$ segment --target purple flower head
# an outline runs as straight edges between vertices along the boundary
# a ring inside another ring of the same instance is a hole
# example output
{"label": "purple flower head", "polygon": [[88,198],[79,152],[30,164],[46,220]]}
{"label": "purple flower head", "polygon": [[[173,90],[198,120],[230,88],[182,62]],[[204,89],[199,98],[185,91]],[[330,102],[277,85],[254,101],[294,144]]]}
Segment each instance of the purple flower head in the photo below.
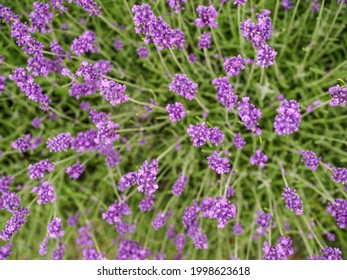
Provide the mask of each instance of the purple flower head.
{"label": "purple flower head", "polygon": [[70,132],[65,132],[67,133],[59,133],[56,137],[50,138],[48,139],[47,144],[47,148],[50,149],[50,152],[55,152],[66,151],[69,147],[71,143],[72,139],[71,135],[70,137]]}
{"label": "purple flower head", "polygon": [[294,132],[298,131],[300,122],[301,120],[300,108],[300,104],[295,100],[284,100],[281,104],[279,108],[277,110],[278,114],[275,118],[274,127],[275,128],[275,132],[280,135],[288,135],[293,133]]}
{"label": "purple flower head", "polygon": [[345,228],[347,224],[347,201],[343,199],[337,198],[336,200],[335,198],[335,203],[329,202],[327,210],[336,220],[337,225],[341,228]]}
{"label": "purple flower head", "polygon": [[158,186],[156,182],[156,178],[158,170],[158,161],[155,159],[153,159],[150,164],[147,160],[143,162],[142,166],[139,169],[137,173],[137,182],[138,186],[137,190],[142,193],[144,192],[147,196],[153,194],[158,188]]}
{"label": "purple flower head", "polygon": [[31,136],[30,134],[26,134],[25,137],[19,138],[12,142],[12,148],[13,148],[17,150],[21,153],[23,153],[29,149],[30,149],[31,145]]}
{"label": "purple flower head", "polygon": [[236,223],[235,223],[233,228],[233,232],[235,235],[239,235],[243,233],[243,231],[242,224]]}
{"label": "purple flower head", "polygon": [[189,100],[193,100],[197,92],[198,84],[195,83],[188,79],[186,75],[184,74],[176,74],[173,79],[172,83],[169,86],[170,91],[175,92]]}
{"label": "purple flower head", "polygon": [[170,8],[174,10],[176,12],[174,13],[179,13],[180,11],[185,9],[182,5],[183,3],[187,3],[187,0],[167,0],[167,2]]}
{"label": "purple flower head", "polygon": [[97,131],[92,129],[84,132],[78,132],[76,137],[72,139],[71,145],[71,149],[73,150],[77,150],[78,153],[81,153],[85,151],[85,150],[90,151],[92,151],[96,149],[97,148],[97,144],[94,141],[94,140],[97,136]]}
{"label": "purple flower head", "polygon": [[72,44],[71,46],[71,50],[78,56],[84,53],[90,52],[94,53],[98,53],[99,51],[99,47],[98,45],[96,36],[94,32],[86,30],[80,37],[74,39]]}
{"label": "purple flower head", "polygon": [[64,235],[65,231],[62,231],[62,222],[61,218],[56,217],[54,218],[53,218],[51,222],[48,224],[47,229],[49,236],[49,238],[53,238],[56,239],[57,237],[61,237]]}
{"label": "purple flower head", "polygon": [[50,0],[51,4],[53,7],[55,9],[61,13],[59,14],[63,14],[67,9],[64,5],[63,0]]}
{"label": "purple flower head", "polygon": [[233,187],[232,186],[228,186],[226,192],[226,197],[233,197],[235,195],[235,191]]}
{"label": "purple flower head", "polygon": [[287,260],[289,256],[290,256],[294,254],[294,249],[292,246],[292,241],[290,237],[286,237],[282,235],[281,235],[278,240],[276,244],[277,245],[271,246],[268,242],[264,242],[263,251],[263,259],[266,260]]}
{"label": "purple flower head", "polygon": [[39,254],[42,256],[46,255],[48,250],[48,246],[49,238],[47,237],[46,236],[42,242],[40,242],[39,247]]}
{"label": "purple flower head", "polygon": [[6,176],[2,176],[0,179],[0,192],[4,194],[5,193],[7,193],[10,187],[14,180],[14,177],[12,175],[8,175]]}
{"label": "purple flower head", "polygon": [[181,174],[176,181],[172,188],[172,191],[174,195],[178,196],[182,195],[183,192],[188,180],[188,176]]}
{"label": "purple flower head", "polygon": [[345,184],[347,184],[347,169],[345,168],[339,168],[333,167],[332,170],[332,178],[335,182]]}
{"label": "purple flower head", "polygon": [[35,128],[39,128],[37,127],[41,126],[42,122],[41,122],[40,118],[36,117],[32,120],[32,126]]}
{"label": "purple flower head", "polygon": [[341,254],[342,254],[341,250],[338,248],[333,248],[326,246],[320,251],[321,254],[320,259],[323,260],[342,260]]}
{"label": "purple flower head", "polygon": [[53,13],[50,12],[50,6],[51,5],[40,2],[34,2],[33,6],[34,10],[29,14],[29,17],[31,22],[31,26],[29,29],[30,32],[34,33],[38,31],[41,33],[46,33],[51,32],[50,26],[52,23]]}
{"label": "purple flower head", "polygon": [[169,114],[169,120],[172,122],[177,122],[181,120],[185,117],[186,114],[185,109],[182,103],[178,102],[173,103],[175,104],[167,104],[166,109]]}
{"label": "purple flower head", "polygon": [[192,237],[193,242],[196,248],[199,249],[203,249],[207,250],[208,248],[208,242],[207,237],[203,230],[200,227]]}
{"label": "purple flower head", "polygon": [[6,192],[8,193],[3,193],[1,197],[0,198],[0,211],[1,209],[5,209],[8,211],[12,213],[20,207],[21,199],[21,197],[15,193],[13,192]]}
{"label": "purple flower head", "polygon": [[162,212],[164,211],[159,211],[156,215],[152,222],[152,225],[155,230],[159,230],[158,229],[163,227],[165,224],[170,215],[171,215],[171,211],[169,211],[166,213]]}
{"label": "purple flower head", "polygon": [[12,251],[13,244],[12,243],[8,243],[4,245],[5,246],[0,247],[0,260],[6,260],[10,255]]}
{"label": "purple flower head", "polygon": [[187,231],[188,235],[191,237],[195,234],[199,227],[200,226],[198,220],[198,215],[201,209],[198,204],[197,201],[193,201],[193,203],[191,206],[187,206],[182,217],[182,222],[184,226]]}
{"label": "purple flower head", "polygon": [[266,67],[266,68],[274,64],[276,55],[277,55],[277,51],[276,51],[269,45],[266,44],[261,46],[257,49],[257,57],[256,61],[258,66],[261,67]]}
{"label": "purple flower head", "polygon": [[322,158],[321,157],[317,157],[315,153],[309,150],[299,150],[298,153],[302,155],[302,157],[301,161],[305,163],[305,166],[310,168],[314,171],[318,168],[319,162],[320,162]]}
{"label": "purple flower head", "polygon": [[129,188],[133,186],[137,183],[137,172],[128,172],[121,177],[118,182],[118,189],[123,192],[127,189],[125,188]]}
{"label": "purple flower head", "polygon": [[225,59],[224,64],[224,69],[227,74],[228,77],[233,76],[237,76],[240,74],[240,70],[246,69],[244,65],[245,61],[240,54],[236,57],[231,57],[227,59]]}
{"label": "purple flower head", "polygon": [[216,10],[213,5],[207,6],[202,6],[200,4],[196,10],[198,12],[199,16],[195,21],[194,23],[199,27],[201,28],[206,27],[217,28],[218,26],[218,22],[216,22],[216,18],[218,15],[217,11]]}
{"label": "purple flower head", "polygon": [[124,94],[124,93],[126,89],[126,85],[122,85],[113,81],[105,79],[101,79],[100,90],[100,94],[105,97],[106,100],[110,102],[112,106],[126,102],[129,98],[128,94]]}
{"label": "purple flower head", "polygon": [[54,167],[54,163],[50,162],[47,158],[46,160],[42,160],[34,164],[29,164],[28,169],[28,174],[31,180],[32,179],[43,179],[44,175],[45,170],[46,171],[49,173],[50,173],[53,171]]}
{"label": "purple flower head", "polygon": [[140,58],[147,58],[148,54],[149,54],[149,50],[145,47],[140,47],[137,49],[137,53]]}
{"label": "purple flower head", "polygon": [[182,233],[178,233],[180,234],[177,234],[176,239],[175,237],[174,243],[178,252],[182,253],[186,243],[186,235]]}
{"label": "purple flower head", "polygon": [[66,169],[66,173],[68,174],[70,178],[75,180],[79,178],[84,171],[85,170],[85,166],[81,165],[79,161],[77,163],[71,166],[70,166]]}
{"label": "purple flower head", "polygon": [[133,18],[135,25],[135,32],[139,34],[142,33],[146,36],[145,43],[149,44],[148,43],[151,41],[152,37],[151,32],[152,26],[155,25],[156,21],[156,17],[153,13],[150,6],[147,4],[144,4],[140,5],[134,5],[131,12],[135,13],[134,17]]}
{"label": "purple flower head", "polygon": [[217,127],[213,127],[215,128],[210,128],[208,134],[208,141],[209,141],[213,144],[217,146],[223,142],[224,136],[223,132]]}
{"label": "purple flower head", "polygon": [[61,242],[59,242],[57,247],[52,253],[52,259],[55,260],[62,260],[65,254],[65,250],[69,247],[67,245]]}
{"label": "purple flower head", "polygon": [[248,0],[235,0],[233,4],[239,6],[244,6],[247,1]]}
{"label": "purple flower head", "polygon": [[5,83],[6,77],[4,76],[0,76],[0,94],[4,92],[6,87],[6,81]]}
{"label": "purple flower head", "polygon": [[248,96],[244,96],[246,97],[243,97],[241,102],[238,102],[238,112],[239,116],[248,130],[254,130],[259,124],[259,122],[258,122],[262,115],[262,113],[260,109],[256,108],[253,104],[249,103],[250,98]]}
{"label": "purple flower head", "polygon": [[344,107],[347,101],[347,88],[341,88],[340,85],[336,85],[328,89],[332,99],[330,103],[330,106],[337,106],[339,105]]}
{"label": "purple flower head", "polygon": [[55,195],[54,188],[48,181],[42,181],[38,186],[34,187],[33,188],[31,192],[34,193],[35,193],[39,196],[38,197],[37,203],[40,205],[41,204],[46,204],[50,202],[53,203],[56,199]]}
{"label": "purple flower head", "polygon": [[74,3],[79,6],[89,14],[89,16],[100,16],[101,14],[101,7],[99,7],[95,1],[91,0],[68,0],[68,3],[76,2]]}
{"label": "purple flower head", "polygon": [[262,150],[257,149],[254,155],[250,157],[250,161],[251,165],[257,165],[262,168],[264,168],[268,160],[268,156],[261,151]]}
{"label": "purple flower head", "polygon": [[261,211],[258,211],[256,212],[258,216],[256,220],[257,225],[259,226],[256,231],[260,234],[263,235],[264,235],[265,232],[268,232],[273,225],[272,220],[272,216],[270,213],[266,213]]}
{"label": "purple flower head", "polygon": [[123,219],[123,215],[128,216],[132,213],[129,207],[126,202],[126,201],[123,202],[115,201],[107,210],[106,212],[102,214],[102,219],[106,220],[108,224],[114,224],[116,225],[116,229],[122,236],[126,233],[128,229],[128,225],[126,223]]}
{"label": "purple flower head", "polygon": [[119,139],[120,135],[117,132],[118,127],[119,129],[119,125],[109,120],[104,122],[100,122],[96,124],[97,130],[97,135],[95,139],[94,138],[95,143],[100,144],[110,144]]}
{"label": "purple flower head", "polygon": [[224,228],[227,224],[230,219],[236,217],[236,208],[235,204],[230,204],[230,203],[225,197],[221,196],[220,196],[216,199],[215,199],[211,208],[209,211],[209,217],[213,219],[217,219],[218,221],[218,228]]}
{"label": "purple flower head", "polygon": [[296,215],[302,215],[303,213],[302,200],[301,200],[299,195],[296,190],[296,189],[292,188],[294,189],[289,188],[289,186],[286,186],[282,194],[282,198],[285,202],[286,204],[286,208],[290,209],[292,211],[296,211]]}
{"label": "purple flower head", "polygon": [[124,46],[123,42],[118,38],[118,39],[114,41],[114,48],[118,51],[122,50]]}
{"label": "purple flower head", "polygon": [[115,258],[117,260],[146,260],[151,254],[150,250],[140,245],[140,243],[129,239],[121,239],[117,254]]}
{"label": "purple flower head", "polygon": [[311,11],[314,12],[320,11],[320,6],[317,0],[312,0]]}
{"label": "purple flower head", "polygon": [[142,200],[141,201],[139,205],[139,207],[142,212],[146,212],[150,211],[152,207],[154,204],[154,196],[155,195],[151,194],[147,196],[146,197],[146,198]]}
{"label": "purple flower head", "polygon": [[210,48],[211,44],[211,33],[209,32],[204,32],[201,36],[199,40],[199,41],[198,45],[199,49],[203,49],[206,48],[206,49]]}
{"label": "purple flower head", "polygon": [[240,133],[238,133],[234,136],[233,141],[233,143],[237,149],[242,149],[243,147],[246,143],[245,139],[242,137]]}
{"label": "purple flower head", "polygon": [[222,104],[229,110],[233,109],[236,102],[237,102],[238,96],[234,94],[234,90],[232,86],[229,82],[227,77],[222,77],[224,78],[215,78],[212,82],[212,83],[216,88],[218,92],[217,95],[217,100]]}
{"label": "purple flower head", "polygon": [[195,63],[197,61],[197,57],[192,53],[190,53],[188,57],[190,62]]}
{"label": "purple flower head", "polygon": [[189,129],[187,129],[187,132],[190,136],[192,140],[194,146],[197,147],[201,146],[205,144],[209,136],[209,129],[207,125],[204,122],[200,124],[198,123],[195,125],[190,125]]}
{"label": "purple flower head", "polygon": [[293,8],[293,4],[292,4],[291,0],[282,0],[281,4],[284,9],[287,10],[291,10]]}
{"label": "purple flower head", "polygon": [[18,232],[22,226],[27,220],[27,216],[29,215],[29,210],[26,208],[22,208],[22,209],[14,211],[12,217],[8,220],[6,225],[0,233],[0,238],[5,241],[9,240],[12,238],[13,234]]}
{"label": "purple flower head", "polygon": [[208,157],[207,156],[209,168],[213,169],[217,174],[222,174],[231,172],[230,171],[230,166],[229,159],[227,158],[220,157],[217,151],[214,151],[213,155]]}

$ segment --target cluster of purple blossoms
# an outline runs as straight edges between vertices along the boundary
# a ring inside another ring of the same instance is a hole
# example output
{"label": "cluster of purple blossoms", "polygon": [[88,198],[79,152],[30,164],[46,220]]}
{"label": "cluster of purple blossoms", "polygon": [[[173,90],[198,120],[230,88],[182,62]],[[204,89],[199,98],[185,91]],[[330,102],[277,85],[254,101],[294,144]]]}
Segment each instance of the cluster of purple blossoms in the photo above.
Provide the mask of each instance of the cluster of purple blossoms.
{"label": "cluster of purple blossoms", "polygon": [[31,180],[32,179],[43,179],[44,175],[45,170],[46,171],[50,173],[53,171],[54,167],[54,162],[53,164],[50,160],[46,159],[47,160],[42,160],[34,164],[29,164],[28,169],[28,174]]}
{"label": "cluster of purple blossoms", "polygon": [[340,85],[336,85],[328,89],[332,99],[330,103],[330,106],[342,106],[344,107],[347,101],[347,88],[341,88]]}
{"label": "cluster of purple blossoms", "polygon": [[141,201],[139,205],[139,207],[142,212],[146,212],[150,211],[152,207],[154,204],[154,194],[150,194],[148,195],[143,199]]}
{"label": "cluster of purple blossoms", "polygon": [[218,27],[218,23],[216,20],[216,16],[217,18],[218,14],[216,10],[213,5],[207,6],[201,6],[200,4],[196,10],[198,12],[199,16],[195,21],[194,24],[201,28],[206,27],[216,28]]}
{"label": "cluster of purple blossoms", "polygon": [[100,16],[101,14],[101,7],[99,7],[95,1],[91,0],[67,0],[69,4],[70,3],[74,3],[79,6],[83,9],[88,12],[89,16]]}
{"label": "cluster of purple blossoms", "polygon": [[225,72],[226,72],[228,77],[233,76],[237,76],[240,74],[240,70],[244,70],[245,68],[245,60],[241,55],[237,55],[239,56],[236,56],[225,59],[224,64],[223,64]]}
{"label": "cluster of purple blossoms", "polygon": [[188,77],[184,74],[176,74],[173,79],[171,84],[169,86],[170,91],[175,92],[180,95],[191,101],[192,100],[193,100],[197,92],[198,84],[195,83],[188,79]]}
{"label": "cluster of purple blossoms", "polygon": [[113,143],[108,144],[104,143],[100,143],[98,149],[98,153],[102,155],[105,155],[106,157],[105,159],[107,167],[110,168],[117,166],[120,162],[120,154],[118,151],[117,152],[112,144]]}
{"label": "cluster of purple blossoms", "polygon": [[224,136],[223,132],[217,127],[213,127],[215,128],[210,128],[208,132],[208,141],[217,146],[223,142]]}
{"label": "cluster of purple blossoms", "polygon": [[121,41],[119,37],[117,37],[117,40],[114,40],[114,48],[118,51],[122,50],[124,46],[123,42]]}
{"label": "cluster of purple blossoms", "polygon": [[31,192],[34,193],[38,194],[38,198],[37,202],[39,205],[44,204],[46,204],[50,202],[53,203],[56,199],[55,195],[54,188],[48,181],[42,181],[38,186],[34,187],[33,188]]}
{"label": "cluster of purple blossoms", "polygon": [[319,163],[322,159],[321,157],[317,157],[317,155],[313,152],[309,150],[299,150],[298,153],[302,155],[302,157],[301,161],[305,163],[305,166],[310,168],[314,171],[318,168],[319,164]]}
{"label": "cluster of purple blossoms", "polygon": [[294,249],[292,246],[292,241],[290,237],[286,237],[282,235],[281,235],[278,240],[276,245],[272,246],[267,242],[264,242],[263,247],[263,259],[266,260],[287,260],[289,256],[293,255],[294,253]]}
{"label": "cluster of purple blossoms", "polygon": [[186,114],[185,109],[182,103],[180,102],[176,102],[173,104],[167,104],[165,108],[169,114],[169,120],[172,122],[177,122],[181,120],[185,117]]}
{"label": "cluster of purple blossoms", "polygon": [[184,227],[187,231],[187,235],[192,239],[194,244],[197,249],[208,249],[207,237],[203,230],[201,229],[200,224],[198,220],[198,214],[200,213],[201,209],[198,204],[197,201],[193,201],[193,203],[191,206],[187,206],[182,217],[182,222],[184,226]]}
{"label": "cluster of purple blossoms", "polygon": [[182,253],[186,243],[186,235],[182,233],[178,233],[174,241],[175,246],[178,252]]}
{"label": "cluster of purple blossoms", "polygon": [[21,153],[25,153],[24,152],[31,148],[31,136],[30,134],[26,134],[25,137],[21,137],[12,142],[11,147],[17,150]]}
{"label": "cluster of purple blossoms", "polygon": [[62,14],[68,9],[64,6],[63,1],[64,0],[50,0],[51,3],[54,9],[58,11]]}
{"label": "cluster of purple blossoms", "polygon": [[65,250],[69,247],[67,245],[61,242],[59,242],[56,249],[52,252],[52,260],[62,260],[65,254]]}
{"label": "cluster of purple blossoms", "polygon": [[226,197],[233,197],[235,194],[235,190],[232,186],[228,186],[226,192]]}
{"label": "cluster of purple blossoms", "polygon": [[183,3],[187,3],[187,0],[167,0],[167,2],[170,8],[174,10],[176,12],[174,13],[179,13],[180,11],[185,9],[182,5]]}
{"label": "cluster of purple blossoms", "polygon": [[213,199],[208,210],[206,214],[211,218],[213,219],[217,219],[218,221],[218,228],[224,228],[227,224],[230,219],[236,217],[236,208],[235,204],[231,204],[225,197],[221,196],[220,195],[217,199]]}
{"label": "cluster of purple blossoms", "polygon": [[208,157],[207,157],[209,168],[213,169],[217,174],[222,174],[229,173],[230,171],[230,166],[229,159],[227,158],[220,157],[217,151],[214,151],[213,155]]}
{"label": "cluster of purple blossoms", "polygon": [[156,178],[158,170],[158,161],[155,159],[153,159],[150,164],[147,160],[143,162],[137,173],[137,182],[138,186],[137,190],[142,193],[144,192],[147,196],[153,194],[158,189],[158,185],[156,182]]}
{"label": "cluster of purple blossoms", "polygon": [[266,67],[266,68],[274,64],[276,55],[278,54],[276,50],[275,50],[269,45],[266,44],[261,46],[257,49],[257,56],[256,61],[258,66],[261,67]]}
{"label": "cluster of purple blossoms", "polygon": [[42,240],[44,241],[40,242],[39,247],[39,254],[43,256],[47,254],[48,249],[48,245],[49,239],[47,236]]}
{"label": "cluster of purple blossoms", "polygon": [[71,179],[77,180],[81,175],[84,171],[85,170],[85,166],[81,165],[80,162],[77,162],[77,163],[71,166],[70,166],[66,169],[66,173],[68,174]]}
{"label": "cluster of purple blossoms", "polygon": [[116,226],[116,230],[122,235],[123,235],[128,231],[128,227],[127,223],[123,220],[123,215],[128,216],[132,213],[126,201],[121,202],[117,201],[115,201],[107,210],[106,212],[102,214],[102,219],[106,220],[108,224],[115,224]]}
{"label": "cluster of purple blossoms", "polygon": [[239,6],[244,6],[246,4],[247,0],[235,0],[233,4]]}
{"label": "cluster of purple blossoms", "polygon": [[347,169],[345,168],[339,168],[333,167],[332,170],[332,178],[335,182],[345,184],[347,184]]}
{"label": "cluster of purple blossoms", "polygon": [[51,222],[48,224],[47,229],[49,238],[56,239],[56,238],[64,236],[65,232],[65,231],[62,230],[62,219],[57,217],[54,217]]}
{"label": "cluster of purple blossoms", "polygon": [[296,215],[302,215],[303,213],[302,200],[301,200],[299,195],[296,190],[297,189],[292,189],[288,186],[286,186],[282,194],[282,198],[285,202],[286,204],[286,208],[290,209],[292,211],[296,211]]}
{"label": "cluster of purple blossoms", "polygon": [[237,102],[238,96],[234,94],[234,90],[232,85],[229,82],[227,77],[223,77],[221,78],[215,78],[212,82],[212,83],[216,88],[218,92],[217,95],[217,100],[222,104],[229,110],[233,109],[236,102]]}
{"label": "cluster of purple blossoms", "polygon": [[260,109],[256,108],[253,104],[249,103],[250,97],[246,96],[244,98],[243,96],[242,101],[238,101],[238,112],[239,116],[244,124],[248,130],[254,130],[259,124],[259,122],[258,122],[262,115],[262,113]]}
{"label": "cluster of purple blossoms", "polygon": [[134,5],[131,11],[135,14],[133,18],[135,25],[135,32],[139,34],[142,33],[146,37],[144,43],[149,44],[152,40],[158,49],[160,51],[166,48],[170,48],[172,49],[176,47],[180,49],[186,48],[186,44],[184,34],[181,30],[177,29],[172,29],[169,24],[164,21],[162,17],[156,17],[148,4],[144,4],[140,5]]}
{"label": "cluster of purple blossoms", "polygon": [[322,260],[342,260],[341,254],[342,254],[341,250],[338,248],[333,248],[326,246],[321,250],[320,251],[321,255],[319,259]]}
{"label": "cluster of purple blossoms", "polygon": [[188,176],[181,174],[178,178],[174,184],[172,188],[172,191],[174,195],[178,196],[182,195],[183,192],[188,180]]}
{"label": "cluster of purple blossoms", "polygon": [[210,48],[211,44],[211,33],[209,32],[204,32],[201,36],[199,40],[198,45],[199,49],[203,49],[206,48],[206,49]]}
{"label": "cluster of purple blossoms", "polygon": [[4,209],[11,213],[12,213],[20,207],[21,199],[21,197],[15,193],[13,192],[4,192],[0,198],[0,210]]}
{"label": "cluster of purple blossoms", "polygon": [[269,17],[270,11],[263,9],[261,14],[257,14],[258,23],[252,23],[250,19],[248,19],[242,22],[240,27],[243,37],[252,42],[257,51],[257,62],[258,66],[263,67],[268,67],[274,64],[277,53],[271,46],[265,42],[271,38],[272,30],[271,18]]}
{"label": "cluster of purple blossoms", "polygon": [[275,132],[280,135],[288,135],[293,133],[294,132],[298,131],[300,122],[301,120],[300,108],[300,104],[295,100],[284,100],[281,104],[279,108],[277,110],[278,114],[275,118],[274,124]]}
{"label": "cluster of purple blossoms", "polygon": [[12,175],[8,175],[6,176],[2,176],[0,179],[0,192],[3,193],[7,193],[10,188],[10,187],[14,180],[14,177]]}
{"label": "cluster of purple blossoms", "polygon": [[[119,125],[109,120],[107,121],[103,121],[99,122],[96,124],[97,130],[97,135],[95,139],[94,138],[95,143],[100,144],[105,144],[107,145],[112,143],[120,138],[120,135],[116,132],[119,127]],[[101,147],[104,148],[106,147]]]}
{"label": "cluster of purple blossoms", "polygon": [[190,125],[189,129],[187,129],[187,132],[190,136],[192,140],[194,146],[199,147],[206,144],[209,134],[209,129],[207,125],[204,122],[200,124],[198,123],[195,125]]}
{"label": "cluster of purple blossoms", "polygon": [[29,99],[35,102],[40,103],[40,108],[43,110],[48,110],[48,107],[51,102],[49,98],[35,82],[33,76],[29,74],[27,74],[23,68],[20,67],[13,70],[12,75],[8,76],[11,81],[15,81],[18,86],[26,95]]}
{"label": "cluster of purple blossoms", "polygon": [[341,228],[345,228],[347,224],[347,201],[343,199],[337,198],[336,200],[335,198],[335,203],[329,202],[327,210],[336,220],[337,225]]}
{"label": "cluster of purple blossoms", "polygon": [[92,151],[97,149],[97,145],[94,140],[97,136],[97,131],[92,129],[84,132],[78,132],[75,138],[72,139],[71,145],[71,149],[73,150],[77,150],[78,153],[81,153],[85,151]]}
{"label": "cluster of purple blossoms", "polygon": [[150,250],[140,245],[140,243],[132,240],[130,239],[121,239],[117,254],[115,258],[117,260],[144,260],[148,259],[151,254]]}
{"label": "cluster of purple blossoms", "polygon": [[235,223],[233,228],[233,232],[235,235],[239,235],[243,233],[243,229],[242,224],[236,223]]}
{"label": "cluster of purple blossoms", "polygon": [[27,221],[27,217],[29,214],[29,210],[26,208],[21,208],[23,209],[16,210],[12,213],[12,217],[7,221],[7,223],[3,229],[0,233],[0,238],[5,241],[11,239],[14,233],[17,233],[25,222]]}
{"label": "cluster of purple blossoms", "polygon": [[291,0],[282,0],[281,4],[282,6],[285,10],[289,10],[293,8],[293,4],[292,4]]}
{"label": "cluster of purple blossoms", "polygon": [[72,139],[72,138],[69,132],[64,133],[59,133],[56,137],[50,138],[48,140],[46,144],[47,144],[47,148],[52,152],[54,151],[55,152],[66,151],[69,147],[71,143]]}
{"label": "cluster of purple blossoms", "polygon": [[140,47],[137,49],[137,53],[140,58],[147,58],[148,54],[149,54],[149,50],[145,47]]}
{"label": "cluster of purple blossoms", "polygon": [[74,39],[72,44],[71,46],[71,50],[78,56],[84,53],[90,52],[94,53],[98,53],[100,49],[99,45],[98,45],[96,36],[94,32],[86,30],[82,35],[77,38]]}
{"label": "cluster of purple blossoms", "polygon": [[129,188],[133,186],[137,183],[137,172],[128,172],[121,177],[118,182],[118,189],[123,192],[127,189],[125,188]]}
{"label": "cluster of purple blossoms", "polygon": [[238,133],[234,136],[233,141],[233,143],[237,149],[242,149],[243,147],[246,143],[245,139],[242,137],[240,133]]}
{"label": "cluster of purple blossoms", "polygon": [[312,12],[316,12],[320,11],[320,6],[318,2],[318,0],[312,0],[311,6],[311,10]]}
{"label": "cluster of purple blossoms", "polygon": [[8,258],[12,252],[13,243],[12,245],[12,243],[8,243],[6,244],[2,247],[0,247],[0,260],[4,260]]}
{"label": "cluster of purple blossoms", "polygon": [[37,32],[44,33],[42,34],[51,32],[50,25],[51,27],[52,22],[53,14],[50,10],[50,6],[51,5],[40,2],[34,2],[33,6],[34,10],[29,14],[29,17],[31,22],[31,26],[28,30],[33,33]]}
{"label": "cluster of purple blossoms", "polygon": [[105,97],[106,100],[110,102],[112,106],[126,102],[129,98],[128,94],[124,94],[124,93],[126,89],[126,85],[122,85],[113,81],[105,79],[101,79],[100,90],[100,94]]}
{"label": "cluster of purple blossoms", "polygon": [[158,229],[163,227],[165,224],[167,220],[171,215],[172,212],[170,210],[165,213],[163,211],[159,211],[156,215],[152,222],[152,225],[155,230],[159,230]]}
{"label": "cluster of purple blossoms", "polygon": [[251,165],[257,165],[261,168],[264,168],[268,160],[268,156],[261,151],[262,150],[257,149],[254,155],[250,157],[250,161]]}
{"label": "cluster of purple blossoms", "polygon": [[4,76],[0,76],[0,94],[4,92],[6,87],[6,81],[5,83],[6,77]]}
{"label": "cluster of purple blossoms", "polygon": [[258,216],[256,220],[257,225],[259,226],[256,230],[258,234],[263,235],[267,232],[269,232],[270,228],[274,226],[272,222],[272,216],[270,213],[266,213],[261,211],[258,211],[256,212]]}

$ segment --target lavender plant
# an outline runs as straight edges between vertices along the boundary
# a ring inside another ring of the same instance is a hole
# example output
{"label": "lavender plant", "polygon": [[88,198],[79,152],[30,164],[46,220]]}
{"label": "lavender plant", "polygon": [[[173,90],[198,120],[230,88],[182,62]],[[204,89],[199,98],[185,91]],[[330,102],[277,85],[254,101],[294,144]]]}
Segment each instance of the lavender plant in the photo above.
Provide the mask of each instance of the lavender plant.
{"label": "lavender plant", "polygon": [[99,259],[255,259],[276,260],[295,259],[338,260],[347,258],[346,226],[347,222],[347,117],[346,113],[347,93],[346,1],[334,0],[271,1],[237,0],[196,1],[192,0],[123,1],[82,0],[18,1],[2,0],[0,7],[0,259]]}

